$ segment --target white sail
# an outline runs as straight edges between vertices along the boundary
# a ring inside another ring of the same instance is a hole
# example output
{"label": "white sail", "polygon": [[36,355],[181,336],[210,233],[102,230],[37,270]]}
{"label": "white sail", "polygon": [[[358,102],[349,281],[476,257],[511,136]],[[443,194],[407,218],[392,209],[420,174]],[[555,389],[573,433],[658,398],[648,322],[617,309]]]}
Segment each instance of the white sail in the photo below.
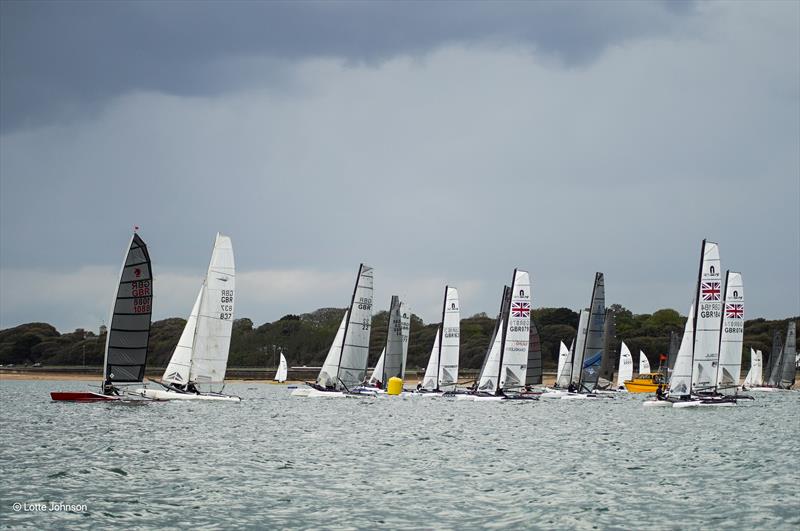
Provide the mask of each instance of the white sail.
{"label": "white sail", "polygon": [[323,387],[330,388],[335,386],[337,377],[339,360],[341,353],[344,337],[346,327],[348,318],[349,310],[346,310],[324,362],[316,381],[317,384]]}
{"label": "white sail", "polygon": [[234,255],[230,238],[218,233],[216,237],[211,259],[207,274],[197,320],[189,381],[200,383],[220,383],[224,381],[228,358],[233,323],[235,290],[235,274]]}
{"label": "white sail", "polygon": [[651,369],[649,361],[644,352],[641,349],[639,355],[639,374],[646,374],[651,372]]}
{"label": "white sail", "polygon": [[501,355],[502,363],[499,375],[499,388],[504,389],[519,389],[525,385],[530,335],[531,289],[529,272],[515,269],[511,293],[511,302],[506,315],[506,325]]}
{"label": "white sail", "polygon": [[368,355],[372,313],[373,295],[373,269],[361,263],[351,304],[338,367],[338,377],[335,385],[339,390],[360,384],[365,380]]}
{"label": "white sail", "polygon": [[276,372],[275,381],[281,382],[285,382],[287,378],[288,374],[288,365],[286,359],[281,352],[280,357],[279,366]]}
{"label": "white sail", "polygon": [[722,293],[719,249],[718,244],[704,240],[702,248],[700,273],[697,286],[694,343],[692,381],[692,390],[702,390],[711,388],[715,385],[717,364],[719,359],[719,344],[722,310]]}
{"label": "white sail", "polygon": [[693,328],[695,308],[694,303],[691,303],[680,347],[677,354],[674,368],[669,383],[669,395],[682,396],[689,395],[691,391],[692,375],[692,361],[693,339],[694,330]]}
{"label": "white sail", "polygon": [[556,385],[563,387],[567,387],[569,384],[569,378],[571,369],[567,368],[567,363],[570,353],[570,349],[561,340],[560,344],[557,373],[556,376]]}
{"label": "white sail", "polygon": [[738,387],[741,369],[744,322],[744,306],[742,273],[728,271],[726,275],[724,308],[720,338],[718,370],[716,375],[715,384],[718,388],[725,388]]}
{"label": "white sail", "polygon": [[624,342],[621,342],[619,368],[617,382],[617,388],[624,388],[624,381],[633,379],[633,362],[632,355],[628,347]]}
{"label": "white sail", "polygon": [[384,363],[386,352],[385,346],[382,351],[378,361],[375,366],[368,380],[368,384],[373,386],[380,385],[382,386],[386,384],[382,380],[384,372]]}
{"label": "white sail", "polygon": [[747,388],[757,386],[756,379],[758,375],[758,362],[757,357],[758,355],[754,349],[750,347],[750,357],[751,363],[750,368],[743,382],[743,386]]}
{"label": "white sail", "polygon": [[574,345],[573,362],[571,369],[572,373],[569,381],[577,383],[579,381],[583,365],[583,359],[584,347],[586,340],[590,312],[586,309],[582,309],[580,313],[579,320],[578,329]]}
{"label": "white sail", "polygon": [[437,387],[437,372],[439,351],[440,335],[440,331],[441,327],[437,328],[437,329],[433,345],[426,370],[423,378],[422,387],[427,390],[435,390]]}
{"label": "white sail", "polygon": [[457,288],[447,286],[445,290],[442,330],[440,341],[440,349],[438,383],[438,389],[444,391],[451,391],[455,389],[458,380],[460,335],[460,306]]}
{"label": "white sail", "polygon": [[168,365],[162,377],[162,381],[180,385],[186,385],[189,381],[190,370],[195,337],[196,326],[200,305],[204,290],[204,284],[198,293],[197,297],[182,333]]}
{"label": "white sail", "polygon": [[[480,375],[478,383],[478,390],[487,393],[494,394],[498,389],[498,375],[500,371],[500,362],[502,343],[502,333],[497,333],[489,353],[486,359],[483,370]],[[503,330],[503,323],[501,319],[499,330]]]}
{"label": "white sail", "polygon": [[764,385],[763,359],[763,354],[761,350],[756,350],[757,358],[757,370],[756,375],[754,381],[756,386],[760,386]]}

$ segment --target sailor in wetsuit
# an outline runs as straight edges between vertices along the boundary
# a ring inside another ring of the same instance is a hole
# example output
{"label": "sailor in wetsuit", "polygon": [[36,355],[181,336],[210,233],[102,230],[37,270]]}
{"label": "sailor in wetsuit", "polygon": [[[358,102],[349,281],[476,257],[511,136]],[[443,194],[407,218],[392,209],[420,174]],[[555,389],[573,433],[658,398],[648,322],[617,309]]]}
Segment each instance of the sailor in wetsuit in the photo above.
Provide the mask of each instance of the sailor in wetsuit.
{"label": "sailor in wetsuit", "polygon": [[199,390],[195,386],[194,382],[189,382],[186,387],[186,391],[191,393],[200,394]]}
{"label": "sailor in wetsuit", "polygon": [[577,387],[575,383],[571,381],[568,387],[568,392],[572,393],[576,393],[577,391]]}

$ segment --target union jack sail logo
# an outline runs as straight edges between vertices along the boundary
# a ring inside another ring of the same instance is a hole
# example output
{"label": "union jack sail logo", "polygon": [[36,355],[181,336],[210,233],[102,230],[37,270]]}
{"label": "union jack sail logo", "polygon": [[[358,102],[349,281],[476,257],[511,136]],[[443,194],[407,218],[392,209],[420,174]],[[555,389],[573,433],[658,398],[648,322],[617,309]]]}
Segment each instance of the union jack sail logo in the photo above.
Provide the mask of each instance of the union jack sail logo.
{"label": "union jack sail logo", "polygon": [[518,317],[522,318],[529,317],[530,313],[530,303],[526,302],[513,302],[511,308],[512,317]]}
{"label": "union jack sail logo", "polygon": [[726,317],[730,318],[741,319],[743,318],[743,304],[726,304]]}
{"label": "union jack sail logo", "polygon": [[701,282],[701,294],[704,301],[720,301],[721,292],[720,289],[720,282]]}

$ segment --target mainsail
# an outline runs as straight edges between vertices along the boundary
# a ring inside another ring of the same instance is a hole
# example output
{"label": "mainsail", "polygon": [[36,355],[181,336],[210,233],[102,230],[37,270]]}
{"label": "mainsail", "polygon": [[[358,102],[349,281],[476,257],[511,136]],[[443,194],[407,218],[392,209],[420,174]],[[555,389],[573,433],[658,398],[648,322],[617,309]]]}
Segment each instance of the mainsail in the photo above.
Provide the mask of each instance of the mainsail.
{"label": "mainsail", "polygon": [[784,389],[789,389],[794,385],[796,370],[795,366],[796,352],[796,322],[793,320],[788,323],[787,334],[782,357],[782,374],[778,386]]}
{"label": "mainsail", "polygon": [[744,320],[744,305],[742,277],[741,273],[726,271],[724,309],[721,321],[722,325],[720,337],[719,360],[715,384],[717,388],[735,387],[739,385],[741,366]]}
{"label": "mainsail", "polygon": [[589,310],[581,309],[579,316],[579,320],[577,334],[571,346],[571,375],[567,385],[570,383],[577,383],[579,379],[583,364],[583,354],[588,324]]}
{"label": "mainsail", "polygon": [[422,387],[427,390],[435,390],[437,387],[437,378],[438,368],[439,348],[441,326],[437,327],[433,345],[429,358],[428,364],[423,378]]}
{"label": "mainsail", "polygon": [[604,325],[603,338],[603,357],[601,362],[598,386],[609,387],[613,381],[614,369],[613,343],[616,335],[615,318],[614,310],[607,308]]}
{"label": "mainsail", "polygon": [[617,382],[617,388],[624,388],[624,382],[627,380],[631,380],[633,376],[633,361],[631,352],[625,343],[621,342],[620,350],[619,367]]}
{"label": "mainsail", "polygon": [[460,339],[460,307],[458,291],[455,287],[446,286],[441,329],[438,380],[438,390],[447,391],[455,390],[458,379]]}
{"label": "mainsail", "polygon": [[153,281],[150,257],[145,243],[138,235],[134,233],[129,244],[120,273],[118,288],[111,311],[110,324],[106,339],[104,361],[103,386],[105,390],[117,383],[129,383],[142,382],[145,369],[149,339],[152,309]]}
{"label": "mainsail", "polygon": [[606,311],[605,307],[604,274],[597,271],[594,284],[582,357],[582,370],[579,376],[579,387],[591,392],[596,388],[599,376],[599,372],[604,346],[603,336]]}
{"label": "mainsail", "polygon": [[[498,381],[501,364],[502,340],[502,333],[498,332],[495,336],[485,360],[483,369],[479,377],[477,390],[493,394],[499,389]],[[501,315],[498,320],[498,322],[501,331],[503,327],[503,320]]]}
{"label": "mainsail", "polygon": [[692,373],[692,391],[706,390],[714,386],[716,375],[716,367],[719,357],[719,348],[720,328],[722,313],[722,294],[719,247],[716,243],[703,240],[699,273],[695,300],[697,305],[695,310],[693,359],[694,367]]}
{"label": "mainsail", "polygon": [[767,373],[768,377],[767,385],[773,387],[777,386],[780,381],[783,366],[782,359],[784,348],[783,338],[779,331],[775,329],[773,336],[772,352],[771,352],[769,369]]}
{"label": "mainsail", "polygon": [[280,358],[279,366],[276,372],[276,374],[274,379],[279,382],[285,382],[288,376],[288,366],[287,361],[282,352]]}
{"label": "mainsail", "polygon": [[756,375],[754,381],[756,385],[761,386],[764,384],[763,371],[763,354],[761,350],[756,350],[757,360],[757,370]]}
{"label": "mainsail", "polygon": [[235,274],[234,257],[230,238],[217,233],[211,259],[202,292],[201,302],[197,319],[189,379],[193,382],[202,383],[223,383],[226,372],[233,322],[235,291]]}
{"label": "mainsail", "polygon": [[518,390],[525,385],[530,335],[531,292],[529,272],[515,269],[513,278],[510,303],[505,319],[506,325],[503,336],[502,365],[499,381],[500,388],[504,390]]}
{"label": "mainsail", "polygon": [[639,374],[646,374],[651,372],[651,367],[648,359],[644,352],[640,349],[639,356]]}
{"label": "mainsail", "polygon": [[540,338],[537,327],[532,317],[530,323],[529,349],[528,352],[527,371],[525,385],[538,385],[542,384],[542,355]]}
{"label": "mainsail", "polygon": [[381,355],[384,363],[379,372],[376,366],[375,374],[379,377],[379,384],[383,389],[387,385],[388,379],[394,377],[403,378],[407,354],[409,337],[410,315],[405,303],[401,302],[398,296],[393,296],[390,305],[387,344],[384,350],[385,358]]}
{"label": "mainsail", "polygon": [[338,369],[335,387],[340,390],[363,383],[366,373],[371,325],[373,294],[373,268],[361,264],[352,297],[340,355],[338,363]]}
{"label": "mainsail", "polygon": [[690,307],[684,330],[683,337],[677,354],[674,368],[669,383],[669,395],[686,396],[690,394],[692,381],[692,355],[694,339],[694,322],[695,306],[693,302]]}
{"label": "mainsail", "polygon": [[760,367],[760,361],[758,357],[758,353],[752,348],[750,350],[750,368],[743,382],[743,386],[747,388],[752,387],[759,385],[757,382],[758,374]]}
{"label": "mainsail", "polygon": [[673,331],[674,332],[670,332],[670,337],[668,357],[667,367],[668,369],[668,375],[672,375],[671,374],[674,368],[678,352],[680,345],[681,335]]}

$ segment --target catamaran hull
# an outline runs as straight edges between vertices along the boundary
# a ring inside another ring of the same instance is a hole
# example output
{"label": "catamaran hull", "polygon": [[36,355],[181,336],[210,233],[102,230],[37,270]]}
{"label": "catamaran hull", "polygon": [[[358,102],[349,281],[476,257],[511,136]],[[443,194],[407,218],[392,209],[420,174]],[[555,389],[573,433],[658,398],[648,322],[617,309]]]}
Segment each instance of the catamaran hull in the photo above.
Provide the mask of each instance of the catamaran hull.
{"label": "catamaran hull", "polygon": [[310,388],[297,388],[292,390],[291,395],[291,396],[296,397],[307,397],[309,394],[311,390]]}
{"label": "catamaran hull", "polygon": [[726,407],[735,406],[737,402],[727,401],[714,401],[692,400],[687,401],[682,401],[676,402],[672,404],[673,408],[681,408],[704,407]]}
{"label": "catamaran hull", "polygon": [[338,391],[322,391],[311,388],[306,395],[309,398],[344,398],[347,396],[345,393]]}
{"label": "catamaran hull", "polygon": [[672,402],[665,400],[648,400],[642,403],[644,407],[672,407]]}
{"label": "catamaran hull", "polygon": [[747,390],[745,391],[752,392],[772,392],[779,391],[782,389],[775,387],[750,387],[745,389]]}
{"label": "catamaran hull", "polygon": [[148,389],[139,389],[133,392],[147,398],[160,401],[177,400],[197,400],[214,401],[237,402],[241,401],[240,397],[226,395],[208,394],[182,393],[172,391]]}
{"label": "catamaran hull", "polygon": [[51,399],[54,401],[87,402],[106,402],[123,400],[121,396],[112,396],[91,392],[71,392],[51,392]]}

